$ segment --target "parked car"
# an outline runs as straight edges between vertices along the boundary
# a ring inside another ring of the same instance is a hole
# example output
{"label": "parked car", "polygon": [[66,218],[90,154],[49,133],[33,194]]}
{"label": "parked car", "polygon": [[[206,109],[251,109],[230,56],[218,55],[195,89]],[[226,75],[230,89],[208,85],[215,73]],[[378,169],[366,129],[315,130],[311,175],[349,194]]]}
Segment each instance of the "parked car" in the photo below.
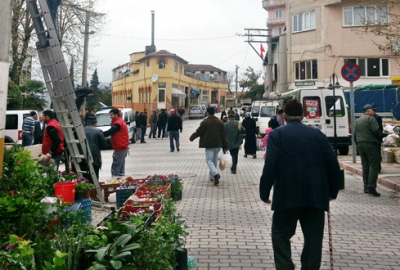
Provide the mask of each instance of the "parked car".
{"label": "parked car", "polygon": [[251,117],[256,118],[257,118],[257,126],[261,135],[265,135],[265,131],[268,127],[268,123],[273,115],[277,114],[280,107],[280,105],[278,101],[274,100],[264,100],[260,101],[254,101],[251,107]]}
{"label": "parked car", "polygon": [[199,105],[203,108],[204,113],[204,117],[207,117],[207,106],[203,104]]}
{"label": "parked car", "polygon": [[204,118],[204,117],[206,110],[204,105],[193,105],[190,107],[189,114],[189,119],[196,118]]}
{"label": "parked car", "polygon": [[209,107],[213,107],[215,111],[215,113],[218,113],[220,111],[219,108],[218,104],[210,104]]}
{"label": "parked car", "polygon": [[30,114],[31,110],[9,110],[7,111],[6,112],[6,119],[5,134],[4,132],[5,138],[5,143],[13,143],[22,144],[22,127],[23,121],[25,118],[30,116]]}
{"label": "parked car", "polygon": [[[119,108],[122,114],[121,118],[125,121],[128,127],[128,133],[131,143],[136,143],[136,141],[140,139],[140,136],[138,136],[138,129],[136,128],[135,121],[134,113],[132,109],[130,108]],[[111,107],[109,107],[102,109],[102,108],[95,114],[97,121],[97,126],[100,130],[105,131],[109,130],[111,127],[111,119],[109,114],[110,108]],[[107,144],[107,148],[111,148],[111,138],[109,135],[106,139]]]}

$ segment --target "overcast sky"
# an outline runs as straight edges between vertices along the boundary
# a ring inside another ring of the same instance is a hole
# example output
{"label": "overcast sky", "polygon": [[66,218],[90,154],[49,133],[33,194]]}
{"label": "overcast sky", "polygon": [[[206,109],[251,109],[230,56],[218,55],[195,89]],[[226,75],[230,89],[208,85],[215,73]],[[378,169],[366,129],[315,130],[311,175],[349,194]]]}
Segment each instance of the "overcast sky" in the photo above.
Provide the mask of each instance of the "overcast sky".
{"label": "overcast sky", "polygon": [[[249,65],[257,71],[263,69],[262,61],[246,41],[246,37],[236,35],[245,33],[244,28],[266,28],[267,11],[262,8],[262,0],[209,0],[193,1],[173,0],[169,1],[153,0],[100,0],[95,10],[107,14],[107,22],[103,30],[93,40],[93,44],[98,43],[96,47],[91,46],[89,59],[99,61],[97,68],[100,82],[111,82],[111,69],[128,62],[130,53],[144,51],[146,45],[151,45],[151,10],[155,10],[155,42],[156,50],[166,50],[179,56],[192,64],[209,64],[229,72],[234,72],[237,64],[240,68],[238,74],[242,74]],[[87,72],[89,81],[94,69]],[[254,47],[259,51],[260,43],[254,43]],[[266,50],[266,44],[262,44]]]}

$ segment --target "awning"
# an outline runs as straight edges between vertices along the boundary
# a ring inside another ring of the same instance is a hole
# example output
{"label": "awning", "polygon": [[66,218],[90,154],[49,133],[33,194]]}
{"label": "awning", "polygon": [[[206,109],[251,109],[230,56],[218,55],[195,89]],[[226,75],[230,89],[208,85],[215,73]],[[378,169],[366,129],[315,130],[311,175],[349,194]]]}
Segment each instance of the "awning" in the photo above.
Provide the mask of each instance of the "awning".
{"label": "awning", "polygon": [[186,97],[186,95],[183,91],[176,89],[172,88],[172,96],[181,96]]}

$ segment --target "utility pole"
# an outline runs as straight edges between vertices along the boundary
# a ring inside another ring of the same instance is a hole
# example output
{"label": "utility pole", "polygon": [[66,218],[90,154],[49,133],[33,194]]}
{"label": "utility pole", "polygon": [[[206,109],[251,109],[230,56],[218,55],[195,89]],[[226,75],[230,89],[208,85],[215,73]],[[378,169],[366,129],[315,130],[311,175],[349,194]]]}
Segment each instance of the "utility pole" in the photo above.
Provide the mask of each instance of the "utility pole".
{"label": "utility pole", "polygon": [[[266,43],[268,44],[267,61],[267,74],[269,86],[268,87],[268,92],[272,92],[272,65],[273,67],[272,60],[272,42],[271,29],[256,29],[250,28],[252,29],[245,28],[246,32],[248,33],[243,35],[248,37],[247,41],[249,44],[257,54],[262,60],[265,65],[265,60],[261,55],[254,47],[251,43]],[[258,40],[261,38],[265,38],[267,40]],[[267,32],[267,35],[261,33],[266,32]]]}
{"label": "utility pole", "polygon": [[4,138],[5,122],[7,103],[8,86],[9,70],[9,60],[11,29],[11,0],[4,0],[0,2],[0,17],[2,20],[0,30],[0,37],[2,37],[0,40],[0,180],[2,175],[3,162],[4,148]]}
{"label": "utility pole", "polygon": [[236,65],[236,69],[235,73],[236,73],[235,82],[236,86],[235,84],[236,91],[235,98],[235,107],[237,107],[238,103],[238,72],[239,66]]}

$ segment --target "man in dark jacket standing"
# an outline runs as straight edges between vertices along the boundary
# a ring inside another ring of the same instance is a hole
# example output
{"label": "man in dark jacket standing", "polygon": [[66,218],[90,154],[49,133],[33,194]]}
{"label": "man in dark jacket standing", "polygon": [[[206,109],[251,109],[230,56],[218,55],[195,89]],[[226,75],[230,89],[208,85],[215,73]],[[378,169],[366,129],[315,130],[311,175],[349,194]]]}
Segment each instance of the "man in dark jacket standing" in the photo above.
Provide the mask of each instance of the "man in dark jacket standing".
{"label": "man in dark jacket standing", "polygon": [[[106,141],[101,130],[96,128],[97,122],[96,116],[92,115],[86,119],[86,125],[84,129],[91,153],[93,160],[93,167],[95,171],[97,179],[99,179],[99,169],[101,168],[102,164],[101,152],[100,149],[106,149]],[[92,183],[94,182],[90,174],[84,174],[84,177],[88,179]],[[86,163],[80,168],[85,171],[88,171],[87,165]]]}
{"label": "man in dark jacket standing", "polygon": [[168,126],[167,131],[169,132],[170,144],[170,152],[174,152],[175,148],[174,147],[174,138],[177,151],[179,152],[180,150],[179,145],[180,147],[179,138],[179,130],[182,134],[182,121],[181,117],[176,115],[176,111],[173,109],[170,111],[171,115],[168,120]]}
{"label": "man in dark jacket standing", "polygon": [[146,143],[144,138],[145,138],[147,126],[147,109],[145,108],[143,112],[139,114],[139,120],[141,131],[141,143]]}
{"label": "man in dark jacket standing", "polygon": [[275,129],[269,133],[267,149],[267,155],[260,182],[260,198],[266,203],[272,203],[269,199],[272,185],[274,189],[272,207],[274,211],[272,223],[272,242],[276,269],[291,270],[295,267],[291,258],[290,238],[295,234],[297,224],[300,220],[305,242],[301,256],[302,269],[320,269],[324,226],[324,211],[329,211],[329,199],[336,199],[338,193],[340,174],[339,164],[326,136],[319,130],[302,124],[303,113],[301,103],[291,99],[285,106],[284,114],[287,125]]}
{"label": "man in dark jacket standing", "polygon": [[374,117],[375,112],[372,105],[367,104],[363,107],[364,115],[359,118],[355,121],[355,141],[361,157],[363,176],[364,189],[364,193],[367,193],[377,197],[381,196],[376,190],[376,184],[379,172],[379,168],[380,162],[379,158],[381,134],[378,123]]}
{"label": "man in dark jacket standing", "polygon": [[207,110],[207,118],[202,121],[199,127],[190,137],[190,141],[192,141],[198,137],[200,137],[199,148],[205,148],[206,158],[206,162],[210,170],[209,176],[211,181],[215,181],[214,184],[217,185],[219,184],[220,175],[218,171],[217,165],[218,159],[218,154],[222,147],[225,151],[229,151],[229,146],[226,139],[224,125],[221,120],[214,116],[215,111],[213,107],[209,107]]}
{"label": "man in dark jacket standing", "polygon": [[35,124],[34,142],[35,146],[37,144],[41,144],[43,140],[43,134],[46,126],[44,122],[44,118],[43,114],[40,114],[39,117],[39,121],[36,121]]}
{"label": "man in dark jacket standing", "polygon": [[158,117],[158,124],[157,122],[158,128],[158,138],[160,138],[161,132],[162,131],[162,138],[166,137],[166,130],[165,132],[166,125],[168,121],[168,116],[165,110],[166,109],[161,109],[161,111]]}

